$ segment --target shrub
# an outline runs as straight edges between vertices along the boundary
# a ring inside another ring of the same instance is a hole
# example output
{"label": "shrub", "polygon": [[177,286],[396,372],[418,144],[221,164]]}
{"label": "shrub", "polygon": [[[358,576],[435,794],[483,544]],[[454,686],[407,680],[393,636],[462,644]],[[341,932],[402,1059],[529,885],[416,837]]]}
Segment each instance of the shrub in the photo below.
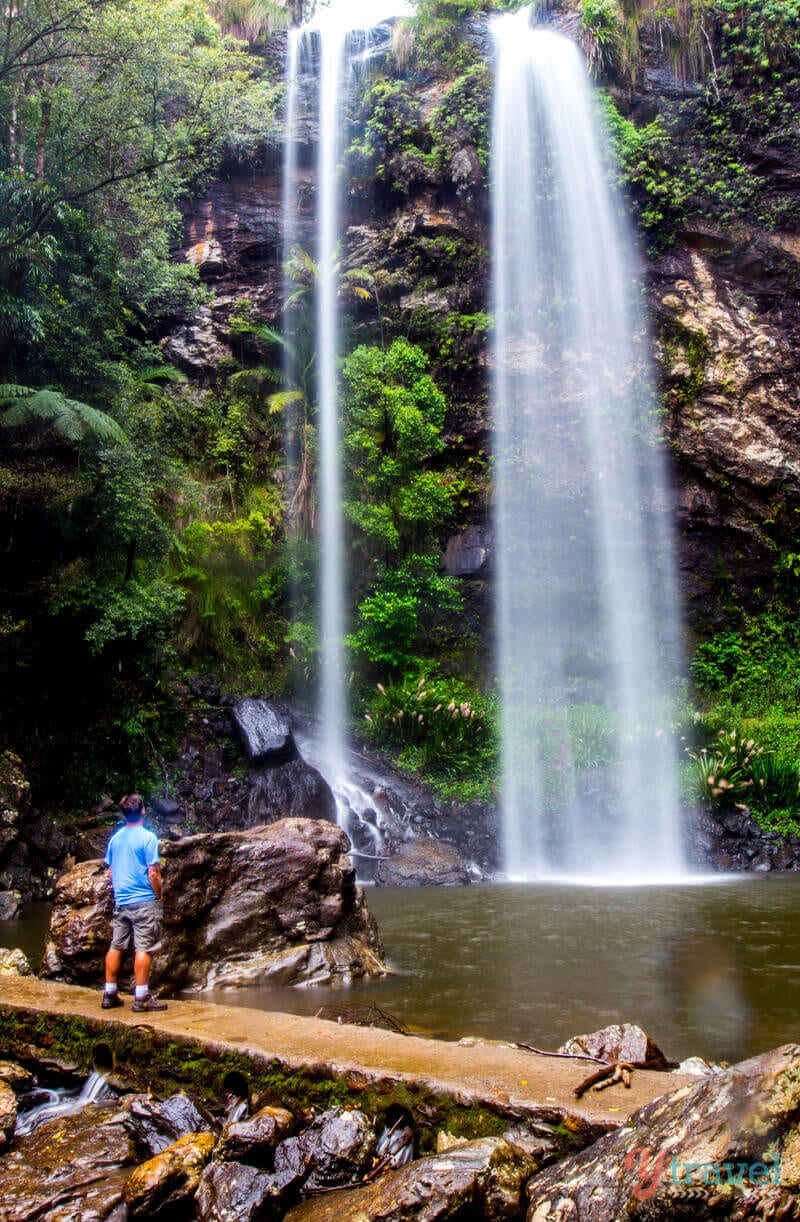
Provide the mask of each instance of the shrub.
{"label": "shrub", "polygon": [[404,676],[401,680],[378,683],[367,705],[361,727],[364,737],[373,744],[398,750],[405,765],[424,769],[437,777],[461,778],[465,773],[474,779],[477,774],[491,772],[496,766],[495,702],[462,679],[445,677],[433,667]]}

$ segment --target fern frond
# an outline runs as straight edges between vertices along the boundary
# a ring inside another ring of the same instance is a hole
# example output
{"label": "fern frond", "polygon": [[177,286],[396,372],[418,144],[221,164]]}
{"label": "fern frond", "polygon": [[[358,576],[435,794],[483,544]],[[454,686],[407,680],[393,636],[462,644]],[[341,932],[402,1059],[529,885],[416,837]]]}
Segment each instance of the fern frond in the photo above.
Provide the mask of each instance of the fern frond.
{"label": "fern frond", "polygon": [[276,414],[284,409],[294,403],[302,402],[304,398],[303,391],[296,389],[279,392],[268,397],[266,402],[270,414]]}
{"label": "fern frond", "polygon": [[0,384],[0,408],[5,408],[0,417],[2,427],[15,428],[31,423],[41,423],[49,426],[68,441],[77,443],[90,436],[101,442],[121,443],[127,440],[126,433],[116,421],[106,413],[80,401],[74,400],[57,391],[48,388],[38,389],[21,387],[14,384]]}

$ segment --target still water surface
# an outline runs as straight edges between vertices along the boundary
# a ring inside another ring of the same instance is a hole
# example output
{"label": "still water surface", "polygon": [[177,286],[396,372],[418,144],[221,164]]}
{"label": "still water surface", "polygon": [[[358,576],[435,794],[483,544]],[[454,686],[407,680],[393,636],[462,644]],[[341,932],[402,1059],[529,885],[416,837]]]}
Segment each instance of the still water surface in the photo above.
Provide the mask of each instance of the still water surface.
{"label": "still water surface", "polygon": [[[475,1035],[519,1040],[552,1049],[572,1035],[623,1020],[639,1022],[672,1059],[694,1054],[731,1061],[800,1038],[800,875],[783,875],[674,887],[608,888],[550,884],[484,885],[455,889],[368,889],[368,903],[377,918],[394,977],[345,989],[328,988],[243,990],[214,994],[214,1000],[312,1015],[323,1005],[345,1008],[376,1003],[414,1030],[452,1038]],[[39,960],[48,910],[42,905],[22,922],[0,923],[0,945],[18,945]]]}
{"label": "still water surface", "polygon": [[786,875],[680,887],[607,888],[549,884],[483,885],[457,889],[369,889],[368,902],[377,919],[389,961],[398,974],[386,980],[336,990],[317,988],[227,992],[225,1001],[312,1015],[322,1004],[346,1007],[376,1003],[413,1029],[452,1038],[470,1034],[523,1041],[553,1049],[570,1036],[624,1020],[640,1023],[672,1059],[697,1054],[714,1059],[735,1060],[800,1037],[800,876]]}

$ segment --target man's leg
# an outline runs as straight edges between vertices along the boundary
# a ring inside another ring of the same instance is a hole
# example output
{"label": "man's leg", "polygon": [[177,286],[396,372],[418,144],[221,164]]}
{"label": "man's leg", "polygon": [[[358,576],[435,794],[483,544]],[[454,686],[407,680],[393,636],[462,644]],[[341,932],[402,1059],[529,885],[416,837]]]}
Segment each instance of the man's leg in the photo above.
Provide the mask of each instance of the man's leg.
{"label": "man's leg", "polygon": [[105,986],[102,999],[102,1008],[110,1009],[121,1006],[122,1002],[118,995],[117,982],[123,959],[123,951],[117,948],[112,944],[107,953],[105,961]]}
{"label": "man's leg", "polygon": [[152,961],[152,956],[149,952],[136,950],[134,964],[134,973],[136,985],[140,987],[147,987],[149,983],[149,978]]}
{"label": "man's leg", "polygon": [[121,968],[123,956],[123,952],[112,947],[108,950],[105,961],[105,978],[106,984],[116,984]]}
{"label": "man's leg", "polygon": [[161,929],[161,904],[149,903],[139,907],[134,918],[134,972],[136,984],[133,1009],[138,1012],[145,1011],[166,1010],[167,1005],[153,997],[149,989],[149,980],[153,953],[160,949]]}

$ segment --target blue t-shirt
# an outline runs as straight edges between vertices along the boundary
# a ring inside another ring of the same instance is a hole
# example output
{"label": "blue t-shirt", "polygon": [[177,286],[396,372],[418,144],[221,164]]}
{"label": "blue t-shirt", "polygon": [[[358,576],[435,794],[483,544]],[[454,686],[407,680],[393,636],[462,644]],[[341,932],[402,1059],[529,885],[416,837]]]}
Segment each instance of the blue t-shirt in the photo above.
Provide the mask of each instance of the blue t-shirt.
{"label": "blue t-shirt", "polygon": [[154,900],[156,897],[148,876],[148,867],[159,863],[160,859],[157,837],[143,826],[123,826],[110,838],[104,862],[111,868],[115,900],[118,906],[139,904]]}

